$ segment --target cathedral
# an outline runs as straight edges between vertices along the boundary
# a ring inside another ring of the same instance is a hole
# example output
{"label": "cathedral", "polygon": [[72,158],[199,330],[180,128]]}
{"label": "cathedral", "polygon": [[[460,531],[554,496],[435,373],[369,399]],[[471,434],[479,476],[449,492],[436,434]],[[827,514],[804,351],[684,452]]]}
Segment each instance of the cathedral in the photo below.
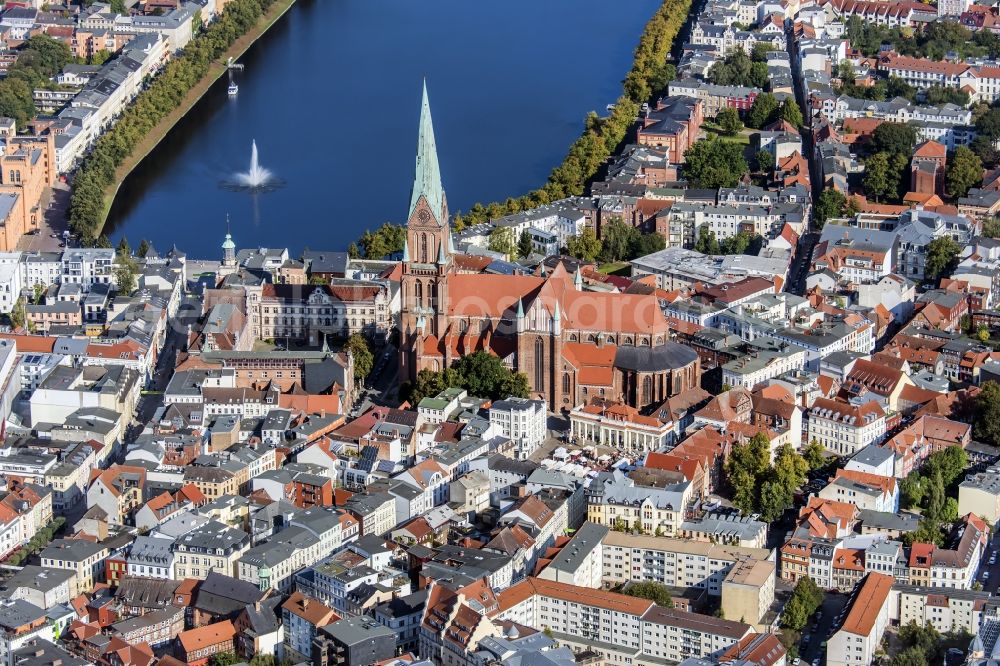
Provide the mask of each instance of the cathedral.
{"label": "cathedral", "polygon": [[571,273],[561,264],[547,272],[541,266],[534,274],[498,275],[479,272],[480,263],[453,252],[447,202],[441,179],[429,102],[425,83],[421,107],[415,176],[410,200],[401,276],[400,381],[412,381],[420,370],[442,371],[463,356],[480,350],[496,355],[511,369],[527,374],[533,397],[546,399],[550,410],[567,410],[596,398],[624,402],[640,409],[699,385],[700,369],[698,355],[690,348],[670,340],[670,330],[654,293],[612,293],[586,290],[579,272]]}

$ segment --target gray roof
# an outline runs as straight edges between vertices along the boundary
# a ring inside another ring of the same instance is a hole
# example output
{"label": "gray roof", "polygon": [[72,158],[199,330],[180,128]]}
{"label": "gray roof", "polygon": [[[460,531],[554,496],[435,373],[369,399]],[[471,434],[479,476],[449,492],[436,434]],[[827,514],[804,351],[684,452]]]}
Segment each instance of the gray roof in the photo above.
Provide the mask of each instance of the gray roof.
{"label": "gray roof", "polygon": [[582,565],[585,560],[602,541],[609,531],[607,527],[586,520],[570,541],[559,552],[547,567],[553,569],[570,573],[574,572]]}
{"label": "gray roof", "polygon": [[383,626],[371,617],[365,616],[358,616],[340,620],[323,628],[324,632],[334,639],[337,643],[347,646],[351,646],[370,641],[384,641],[388,640],[394,643],[397,635],[391,630]]}
{"label": "gray roof", "polygon": [[682,368],[697,360],[697,352],[682,344],[668,341],[661,345],[654,347],[639,347],[627,345],[618,346],[615,356],[614,365],[618,368],[640,372],[657,372],[665,370]]}
{"label": "gray roof", "polygon": [[43,592],[48,592],[65,583],[75,576],[75,572],[68,569],[53,568],[34,565],[26,565],[12,576],[0,583],[0,592],[11,593],[21,587],[26,587]]}

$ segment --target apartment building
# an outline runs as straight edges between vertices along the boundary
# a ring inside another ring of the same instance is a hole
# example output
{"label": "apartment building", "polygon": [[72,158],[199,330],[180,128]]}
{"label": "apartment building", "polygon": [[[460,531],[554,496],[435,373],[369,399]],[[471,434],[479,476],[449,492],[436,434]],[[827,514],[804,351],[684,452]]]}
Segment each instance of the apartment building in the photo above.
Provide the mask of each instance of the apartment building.
{"label": "apartment building", "polygon": [[827,665],[832,666],[866,666],[872,662],[889,622],[891,589],[894,582],[893,577],[883,574],[869,573],[855,590],[849,602],[841,622],[829,639],[827,649]]}
{"label": "apartment building", "polygon": [[809,410],[808,431],[808,441],[816,440],[829,451],[842,456],[851,456],[884,437],[886,430],[886,415],[881,406],[874,400],[859,406],[846,402],[824,398],[817,398]]}
{"label": "apartment building", "polygon": [[603,582],[612,587],[633,580],[644,580],[656,582],[672,587],[704,589],[711,596],[721,596],[724,579],[732,568],[745,560],[770,561],[774,570],[773,552],[765,549],[723,545],[665,537],[638,535],[628,532],[609,531],[603,540]]}
{"label": "apartment building", "polygon": [[174,577],[179,580],[190,578],[203,580],[212,572],[220,573],[234,578],[238,576],[237,561],[250,548],[250,536],[242,530],[228,526],[216,520],[212,520],[177,538],[174,545],[175,561]]}
{"label": "apartment building", "polygon": [[499,596],[497,610],[493,615],[494,619],[511,620],[528,626],[545,628],[563,644],[576,649],[592,649],[600,652],[608,665],[622,665],[656,660],[681,661],[689,657],[703,657],[719,654],[751,634],[751,628],[743,623],[656,606],[653,602],[620,594],[534,578],[529,578],[503,591]]}

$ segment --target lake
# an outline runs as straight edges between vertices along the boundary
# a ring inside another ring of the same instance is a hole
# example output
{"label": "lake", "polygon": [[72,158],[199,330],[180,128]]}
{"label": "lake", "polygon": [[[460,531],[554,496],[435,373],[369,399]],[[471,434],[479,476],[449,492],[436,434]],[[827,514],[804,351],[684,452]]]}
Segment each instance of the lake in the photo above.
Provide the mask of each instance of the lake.
{"label": "lake", "polygon": [[[659,0],[508,0],[502,3],[453,0],[300,0],[241,58],[246,70],[232,74],[240,90],[234,98],[227,95],[228,80],[224,75],[122,185],[104,230],[116,241],[124,234],[135,248],[144,237],[162,252],[175,243],[192,257],[217,259],[228,221],[238,247],[258,246],[342,250],[366,229],[405,220],[413,174],[422,77],[427,80],[444,185],[452,212],[527,192],[541,185],[581,130],[585,114],[616,100],[643,27],[659,5]],[[258,145],[261,164],[283,183],[274,191],[252,194],[224,187],[234,173],[248,169],[252,140]]]}

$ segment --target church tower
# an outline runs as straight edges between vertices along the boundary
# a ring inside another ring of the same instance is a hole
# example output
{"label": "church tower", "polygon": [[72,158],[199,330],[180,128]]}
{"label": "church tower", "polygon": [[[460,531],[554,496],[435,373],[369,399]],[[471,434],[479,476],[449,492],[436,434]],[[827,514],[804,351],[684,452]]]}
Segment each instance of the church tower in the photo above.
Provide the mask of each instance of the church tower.
{"label": "church tower", "polygon": [[442,184],[427,89],[425,80],[422,93],[415,172],[407,220],[407,235],[404,249],[401,283],[402,292],[400,376],[401,380],[414,380],[420,368],[417,356],[416,338],[434,334],[440,340],[447,327],[448,278],[452,262],[452,246],[446,197]]}

